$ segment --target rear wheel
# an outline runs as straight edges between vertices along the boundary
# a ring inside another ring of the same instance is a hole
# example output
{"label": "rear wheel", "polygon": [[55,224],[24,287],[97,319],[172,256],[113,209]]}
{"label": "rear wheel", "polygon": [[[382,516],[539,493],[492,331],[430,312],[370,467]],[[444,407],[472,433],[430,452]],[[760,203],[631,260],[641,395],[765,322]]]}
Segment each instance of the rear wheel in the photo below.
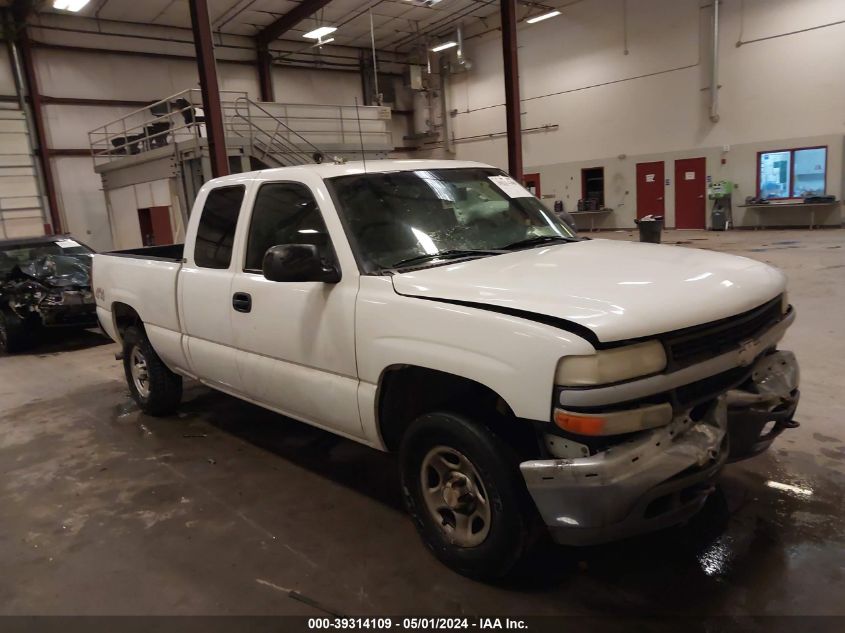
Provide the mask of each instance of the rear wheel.
{"label": "rear wheel", "polygon": [[157,355],[143,330],[133,326],[127,329],[123,336],[124,346],[123,361],[127,383],[133,398],[144,412],[153,416],[165,416],[174,412],[180,403],[182,394],[182,378],[168,369]]}
{"label": "rear wheel", "polygon": [[529,550],[535,514],[518,469],[519,458],[493,431],[462,416],[444,412],[423,415],[413,422],[403,438],[400,454],[403,489],[407,509],[413,518],[423,541],[442,562],[462,574],[481,579],[493,579],[507,575]]}
{"label": "rear wheel", "polygon": [[4,309],[0,311],[0,351],[7,353],[16,353],[25,350],[31,343],[31,334],[30,327],[14,313]]}

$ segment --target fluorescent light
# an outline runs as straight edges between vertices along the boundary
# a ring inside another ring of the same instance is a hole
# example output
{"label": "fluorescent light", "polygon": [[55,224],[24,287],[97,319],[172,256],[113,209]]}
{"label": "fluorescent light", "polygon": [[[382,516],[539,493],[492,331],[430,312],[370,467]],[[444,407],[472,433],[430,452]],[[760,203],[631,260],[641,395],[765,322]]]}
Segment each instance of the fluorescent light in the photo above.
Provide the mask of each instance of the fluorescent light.
{"label": "fluorescent light", "polygon": [[550,12],[533,17],[526,20],[527,23],[531,24],[539,22],[550,18],[555,17],[561,14],[561,11],[555,10]]}
{"label": "fluorescent light", "polygon": [[73,12],[77,12],[79,11],[88,4],[89,0],[53,0],[53,8],[60,10],[65,10]]}
{"label": "fluorescent light", "polygon": [[430,50],[433,52],[437,52],[451,48],[457,46],[457,42],[453,41],[449,41],[434,47]]}
{"label": "fluorescent light", "polygon": [[304,38],[313,39],[320,39],[324,36],[332,33],[337,30],[337,27],[323,26],[315,29],[303,35]]}

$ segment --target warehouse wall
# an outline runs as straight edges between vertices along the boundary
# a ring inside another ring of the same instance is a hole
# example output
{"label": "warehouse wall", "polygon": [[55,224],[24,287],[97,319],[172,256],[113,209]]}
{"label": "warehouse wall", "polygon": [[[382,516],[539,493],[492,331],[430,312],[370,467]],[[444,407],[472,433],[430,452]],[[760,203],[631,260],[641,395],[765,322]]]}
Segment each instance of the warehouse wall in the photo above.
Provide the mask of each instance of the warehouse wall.
{"label": "warehouse wall", "polygon": [[[739,184],[733,200],[756,194],[756,151],[817,144],[828,144],[827,193],[842,197],[845,87],[840,64],[845,54],[845,23],[788,35],[779,35],[845,20],[845,2],[836,0],[723,0],[721,5],[720,120],[715,124],[708,119],[712,4],[691,0],[628,0],[626,21],[623,0],[583,0],[561,9],[564,15],[532,25],[521,23],[518,34],[523,128],[557,125],[552,131],[527,132],[523,135],[525,172],[540,172],[544,197],[562,199],[571,211],[580,197],[580,168],[591,166],[605,166],[606,202],[614,211],[604,222],[607,227],[632,227],[635,214],[635,163],[663,159],[670,184],[666,191],[667,224],[674,225],[673,160],[705,155],[712,180],[729,179]],[[506,140],[502,137],[462,142],[460,138],[505,131],[500,32],[496,30],[467,40],[465,49],[474,69],[453,79],[454,132],[458,158],[488,161],[506,168]],[[801,224],[807,217],[807,210],[780,210],[766,223]],[[756,224],[756,215],[735,211],[737,223]],[[826,223],[839,224],[839,210],[822,218]]]}
{"label": "warehouse wall", "polygon": [[[35,47],[34,56],[42,94],[52,97],[142,101],[153,101],[199,84],[195,64],[190,60],[156,59],[113,53],[55,50]],[[57,182],[59,201],[67,229],[99,250],[113,247],[100,177],[93,171],[93,162],[89,156],[62,156],[51,159]],[[136,106],[105,106],[50,104],[44,108],[49,147],[54,150],[74,150],[88,148],[88,131],[136,110]],[[344,103],[352,103],[351,92],[360,99],[360,80],[356,74],[325,71],[316,73],[307,70],[277,68],[272,72],[278,100],[288,99],[292,102],[330,103],[334,99],[344,99]],[[258,99],[258,82],[255,69],[249,66],[221,63],[218,70],[222,90],[246,91]]]}
{"label": "warehouse wall", "polygon": [[[191,32],[183,29],[103,22],[52,14],[35,15],[30,26],[30,36],[35,43],[34,56],[41,95],[60,98],[150,102],[198,85]],[[44,107],[50,149],[64,154],[51,159],[58,190],[59,204],[67,229],[97,249],[109,249],[114,246],[100,178],[94,171],[91,158],[82,153],[88,146],[87,132],[137,109],[137,105],[102,105],[51,103]],[[297,68],[276,65],[271,72],[277,101],[296,103],[353,104],[355,99],[362,104],[361,77],[355,69]],[[252,43],[247,37],[217,36],[218,73],[222,90],[247,91],[255,100],[260,97]],[[340,51],[355,59],[357,51]],[[174,56],[170,57],[148,57],[145,53]],[[399,124],[396,135],[401,143],[402,128]]]}

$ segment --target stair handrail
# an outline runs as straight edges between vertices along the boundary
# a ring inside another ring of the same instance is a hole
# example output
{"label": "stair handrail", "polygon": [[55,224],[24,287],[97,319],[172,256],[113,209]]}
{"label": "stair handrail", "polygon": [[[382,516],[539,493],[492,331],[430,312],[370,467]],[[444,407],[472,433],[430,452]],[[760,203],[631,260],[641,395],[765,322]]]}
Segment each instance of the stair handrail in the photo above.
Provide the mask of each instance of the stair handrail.
{"label": "stair handrail", "polygon": [[[280,118],[246,96],[241,96],[235,100],[235,115],[248,124],[251,134],[253,129],[270,138],[270,142],[264,144],[269,147],[276,143],[287,151],[279,153],[295,154],[306,157],[308,162],[312,162],[316,156],[325,157],[325,153],[310,141],[289,126]],[[251,108],[256,109],[276,124],[273,134],[258,126],[253,120]],[[301,141],[301,145],[290,141],[290,135]],[[246,117],[241,111],[242,104],[246,104]],[[288,138],[282,137],[282,132],[286,133]],[[311,156],[308,155],[308,149],[312,152]]]}

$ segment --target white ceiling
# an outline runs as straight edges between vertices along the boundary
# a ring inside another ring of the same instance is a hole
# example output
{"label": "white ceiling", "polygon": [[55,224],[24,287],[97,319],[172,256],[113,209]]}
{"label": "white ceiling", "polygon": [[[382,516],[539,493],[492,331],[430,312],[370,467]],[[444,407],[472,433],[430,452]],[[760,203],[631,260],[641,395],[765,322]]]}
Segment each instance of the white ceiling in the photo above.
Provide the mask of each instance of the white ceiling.
{"label": "white ceiling", "polygon": [[[458,22],[473,23],[499,14],[499,0],[332,0],[324,9],[286,33],[281,38],[302,42],[301,35],[323,24],[339,27],[333,35],[336,44],[365,48],[370,46],[370,13],[371,11],[377,49],[406,52],[419,45],[419,34],[430,38],[449,33]],[[92,0],[78,15],[91,18],[138,23],[183,27],[190,28],[188,0]],[[213,29],[222,33],[252,36],[297,5],[299,0],[208,0]],[[52,12],[52,0],[42,3],[42,12]]]}

